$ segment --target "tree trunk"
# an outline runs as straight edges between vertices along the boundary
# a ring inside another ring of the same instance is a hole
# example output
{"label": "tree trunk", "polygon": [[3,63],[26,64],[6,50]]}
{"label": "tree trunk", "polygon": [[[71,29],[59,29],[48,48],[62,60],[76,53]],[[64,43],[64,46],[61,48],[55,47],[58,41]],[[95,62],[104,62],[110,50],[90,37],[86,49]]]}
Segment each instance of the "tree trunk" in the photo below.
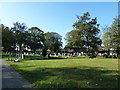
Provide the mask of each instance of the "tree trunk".
{"label": "tree trunk", "polygon": [[120,58],[119,56],[120,54],[120,48],[118,47],[117,46],[116,55],[117,53],[117,58]]}
{"label": "tree trunk", "polygon": [[47,54],[47,49],[45,48],[43,48],[42,53],[42,54],[44,58]]}
{"label": "tree trunk", "polygon": [[110,50],[109,48],[107,54],[110,55]]}
{"label": "tree trunk", "polygon": [[34,47],[33,53],[34,51],[34,55],[36,53],[36,49]]}
{"label": "tree trunk", "polygon": [[19,47],[20,51],[20,58],[22,58],[22,45],[20,43]]}

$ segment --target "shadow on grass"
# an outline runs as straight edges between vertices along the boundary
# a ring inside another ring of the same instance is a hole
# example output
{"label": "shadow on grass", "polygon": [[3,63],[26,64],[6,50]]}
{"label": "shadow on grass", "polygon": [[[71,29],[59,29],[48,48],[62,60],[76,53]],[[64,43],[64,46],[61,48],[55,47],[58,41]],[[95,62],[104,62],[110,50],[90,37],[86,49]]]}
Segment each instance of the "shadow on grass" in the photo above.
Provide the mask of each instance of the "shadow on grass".
{"label": "shadow on grass", "polygon": [[64,59],[66,58],[60,57],[50,57],[47,59]]}
{"label": "shadow on grass", "polygon": [[81,56],[83,57],[70,56],[66,56],[62,57],[63,56],[54,57],[50,56],[49,59],[80,59],[87,58],[89,57],[85,57]]}
{"label": "shadow on grass", "polygon": [[0,55],[2,58],[8,58],[10,56],[8,55]]}
{"label": "shadow on grass", "polygon": [[[72,67],[53,68],[37,68],[33,70],[29,71],[20,69],[19,66],[15,66],[13,67],[18,69],[16,70],[21,74],[29,81],[34,84],[35,84],[35,87],[40,88],[117,88],[118,86],[118,76],[114,74],[118,72],[114,70],[100,70],[103,68],[95,67],[89,67],[85,66],[77,67],[70,68]],[[26,66],[25,66],[24,68],[30,68]]]}

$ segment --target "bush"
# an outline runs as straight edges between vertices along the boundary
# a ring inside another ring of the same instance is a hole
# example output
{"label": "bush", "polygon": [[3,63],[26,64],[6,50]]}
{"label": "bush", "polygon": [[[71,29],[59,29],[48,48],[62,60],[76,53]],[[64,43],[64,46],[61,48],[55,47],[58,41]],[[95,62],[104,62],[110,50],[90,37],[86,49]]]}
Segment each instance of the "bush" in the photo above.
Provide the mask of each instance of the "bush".
{"label": "bush", "polygon": [[112,58],[114,56],[110,55],[109,54],[108,58]]}
{"label": "bush", "polygon": [[48,50],[44,49],[42,51],[42,55],[44,58],[47,54],[47,51]]}
{"label": "bush", "polygon": [[103,56],[103,57],[108,58],[109,58],[109,55],[105,53]]}
{"label": "bush", "polygon": [[113,58],[117,58],[117,56],[115,55],[113,55]]}
{"label": "bush", "polygon": [[110,55],[104,54],[103,57],[108,58],[117,58],[117,56],[115,55]]}
{"label": "bush", "polygon": [[118,55],[119,60],[120,59],[120,55]]}

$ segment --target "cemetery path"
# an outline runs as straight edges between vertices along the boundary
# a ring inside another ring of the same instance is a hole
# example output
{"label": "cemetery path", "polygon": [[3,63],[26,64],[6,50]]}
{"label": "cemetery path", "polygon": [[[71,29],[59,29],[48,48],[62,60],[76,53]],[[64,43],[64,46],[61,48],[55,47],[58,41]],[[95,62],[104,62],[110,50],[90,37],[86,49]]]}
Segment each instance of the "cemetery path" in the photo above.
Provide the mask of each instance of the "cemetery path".
{"label": "cemetery path", "polygon": [[9,65],[8,66],[7,61],[2,60],[2,86],[3,90],[5,88],[32,88],[32,84],[31,84],[26,80],[18,73]]}

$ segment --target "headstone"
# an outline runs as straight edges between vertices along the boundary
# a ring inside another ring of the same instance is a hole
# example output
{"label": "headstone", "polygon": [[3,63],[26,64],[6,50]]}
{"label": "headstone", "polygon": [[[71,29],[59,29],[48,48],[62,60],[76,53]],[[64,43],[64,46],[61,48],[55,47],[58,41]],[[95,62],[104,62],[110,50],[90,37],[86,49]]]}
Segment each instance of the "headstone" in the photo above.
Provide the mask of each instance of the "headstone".
{"label": "headstone", "polygon": [[29,53],[25,54],[28,55],[28,54]]}
{"label": "headstone", "polygon": [[79,53],[79,56],[81,56],[81,53]]}
{"label": "headstone", "polygon": [[24,59],[24,54],[22,54],[22,59]]}
{"label": "headstone", "polygon": [[48,58],[48,55],[46,55],[45,58]]}
{"label": "headstone", "polygon": [[14,62],[21,62],[19,61],[21,60],[18,59],[14,60]]}
{"label": "headstone", "polygon": [[55,52],[54,54],[56,56],[57,56]]}

